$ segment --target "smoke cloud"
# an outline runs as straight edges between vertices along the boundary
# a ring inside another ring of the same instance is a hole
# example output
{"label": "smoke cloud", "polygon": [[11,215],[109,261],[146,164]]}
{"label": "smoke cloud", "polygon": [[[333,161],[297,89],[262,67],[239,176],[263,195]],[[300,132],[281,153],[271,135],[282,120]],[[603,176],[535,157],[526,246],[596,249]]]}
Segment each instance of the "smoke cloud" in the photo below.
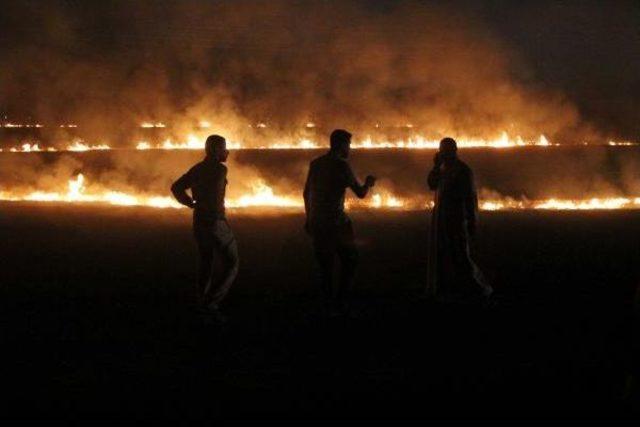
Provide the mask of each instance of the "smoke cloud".
{"label": "smoke cloud", "polygon": [[[581,121],[577,111],[566,98],[530,79],[526,63],[479,20],[452,4],[443,5],[412,1],[390,2],[342,1],[193,1],[116,1],[84,5],[80,2],[56,1],[11,3],[3,7],[0,67],[0,110],[12,117],[24,117],[47,123],[77,123],[83,136],[118,146],[130,146],[131,140],[140,137],[140,122],[170,122],[169,135],[180,140],[203,120],[211,122],[211,130],[250,146],[280,139],[323,136],[336,126],[351,129],[357,138],[393,138],[411,132],[436,138],[446,135],[470,138],[495,138],[503,131],[535,140],[541,133],[558,142],[582,140],[593,137],[593,130]],[[55,139],[69,139],[68,130],[58,129]],[[317,123],[317,128],[304,129],[307,122]],[[267,123],[268,128],[256,128],[256,123]]]}

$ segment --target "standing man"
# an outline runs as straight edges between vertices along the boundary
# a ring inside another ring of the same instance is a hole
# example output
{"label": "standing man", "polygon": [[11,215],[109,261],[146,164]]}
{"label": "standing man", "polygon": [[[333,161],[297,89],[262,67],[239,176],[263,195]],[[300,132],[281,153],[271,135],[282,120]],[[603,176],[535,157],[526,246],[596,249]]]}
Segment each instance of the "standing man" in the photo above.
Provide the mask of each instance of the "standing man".
{"label": "standing man", "polygon": [[472,170],[457,157],[457,142],[451,138],[445,138],[440,141],[439,149],[434,158],[434,166],[428,176],[428,187],[435,192],[435,205],[433,209],[430,233],[427,290],[428,295],[441,297],[480,291],[484,297],[489,297],[494,290],[485,280],[482,273],[471,257],[470,250],[470,239],[475,235],[477,220],[478,200]]}
{"label": "standing man", "polygon": [[[350,188],[360,198],[364,198],[375,183],[375,177],[368,175],[363,186],[355,176],[348,162],[352,134],[344,130],[338,128],[330,134],[330,149],[328,153],[315,159],[311,162],[303,194],[305,203],[306,219],[305,229],[312,237],[314,250],[319,268],[321,287],[324,296],[325,308],[329,310],[336,309],[344,313],[347,309],[346,298],[354,276],[358,255],[354,240],[354,233],[351,221],[344,211],[345,189]],[[332,276],[336,254],[340,261],[340,283],[338,289],[334,291]]]}
{"label": "standing man", "polygon": [[[220,304],[230,288],[238,272],[239,262],[237,243],[226,219],[224,201],[227,182],[227,167],[223,164],[227,159],[229,153],[226,147],[226,139],[218,135],[211,135],[206,139],[204,160],[194,166],[171,186],[171,190],[177,201],[193,210],[193,229],[199,252],[199,264],[197,284],[198,300],[201,309],[216,321],[223,322],[225,318],[220,311]],[[224,269],[219,279],[214,281],[213,275],[214,257],[216,253],[220,256]],[[191,189],[191,196],[187,195],[186,189]]]}

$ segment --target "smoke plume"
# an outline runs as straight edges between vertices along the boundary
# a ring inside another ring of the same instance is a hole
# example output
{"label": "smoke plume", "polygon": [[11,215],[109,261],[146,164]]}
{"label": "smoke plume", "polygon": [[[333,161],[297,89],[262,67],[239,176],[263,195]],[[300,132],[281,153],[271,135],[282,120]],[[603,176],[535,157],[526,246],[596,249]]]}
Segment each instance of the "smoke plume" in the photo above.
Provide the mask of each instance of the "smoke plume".
{"label": "smoke plume", "polygon": [[[503,131],[533,139],[543,134],[555,140],[578,140],[590,137],[592,131],[580,119],[576,110],[560,93],[549,91],[529,77],[526,63],[484,25],[454,4],[435,4],[413,1],[390,2],[342,1],[230,1],[214,2],[192,1],[116,1],[92,4],[64,1],[10,3],[3,9],[0,67],[0,110],[12,117],[24,117],[46,123],[76,123],[85,137],[123,147],[139,136],[139,124],[146,121],[171,123],[170,135],[178,140],[204,120],[211,122],[211,130],[251,146],[262,141],[325,135],[334,127],[350,128],[357,137],[391,138],[409,123],[413,132],[436,138],[445,135],[473,138],[494,138]],[[68,130],[60,129],[55,138],[68,139]],[[304,128],[308,121],[319,125],[311,130]],[[257,123],[267,123],[267,128],[256,128]]]}

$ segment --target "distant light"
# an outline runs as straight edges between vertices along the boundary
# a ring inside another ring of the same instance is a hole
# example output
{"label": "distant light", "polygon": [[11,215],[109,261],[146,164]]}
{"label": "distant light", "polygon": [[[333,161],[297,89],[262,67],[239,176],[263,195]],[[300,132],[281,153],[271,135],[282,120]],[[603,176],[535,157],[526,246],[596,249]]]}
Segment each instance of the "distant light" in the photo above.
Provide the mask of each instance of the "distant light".
{"label": "distant light", "polygon": [[140,125],[141,128],[164,128],[167,126],[163,123],[161,122],[153,123],[149,122],[145,122]]}
{"label": "distant light", "polygon": [[12,123],[8,122],[10,123],[5,123],[2,125],[0,125],[0,127],[9,128],[41,128],[45,127],[43,125],[38,123],[32,124],[22,124]]}

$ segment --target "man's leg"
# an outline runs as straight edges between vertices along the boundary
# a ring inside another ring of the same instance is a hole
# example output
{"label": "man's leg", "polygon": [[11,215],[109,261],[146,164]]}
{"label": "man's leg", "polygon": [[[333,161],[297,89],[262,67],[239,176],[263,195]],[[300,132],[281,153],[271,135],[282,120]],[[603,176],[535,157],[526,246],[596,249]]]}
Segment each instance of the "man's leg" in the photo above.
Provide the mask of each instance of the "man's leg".
{"label": "man's leg", "polygon": [[205,294],[209,307],[216,310],[230,289],[238,273],[239,267],[239,259],[237,243],[233,234],[228,224],[224,221],[218,221],[216,225],[214,233],[216,244],[215,252],[219,254],[221,258],[223,270],[220,279],[217,283],[209,282],[209,286],[205,290]]}
{"label": "man's leg", "polygon": [[331,239],[327,238],[327,236],[323,236],[318,232],[313,239],[314,252],[318,267],[318,277],[324,301],[325,308],[328,309],[332,299],[333,294],[332,287],[332,281],[335,253],[335,248]]}
{"label": "man's leg", "polygon": [[196,293],[198,306],[203,307],[205,304],[205,292],[210,286],[212,280],[213,270],[214,242],[212,236],[212,231],[208,230],[204,227],[197,227],[195,230],[195,235],[197,243],[199,255],[197,282],[197,288]]}
{"label": "man's leg", "polygon": [[347,241],[340,244],[338,248],[338,256],[340,260],[340,285],[337,296],[337,302],[344,306],[347,302],[348,295],[352,285],[359,257],[357,249],[353,241]]}

